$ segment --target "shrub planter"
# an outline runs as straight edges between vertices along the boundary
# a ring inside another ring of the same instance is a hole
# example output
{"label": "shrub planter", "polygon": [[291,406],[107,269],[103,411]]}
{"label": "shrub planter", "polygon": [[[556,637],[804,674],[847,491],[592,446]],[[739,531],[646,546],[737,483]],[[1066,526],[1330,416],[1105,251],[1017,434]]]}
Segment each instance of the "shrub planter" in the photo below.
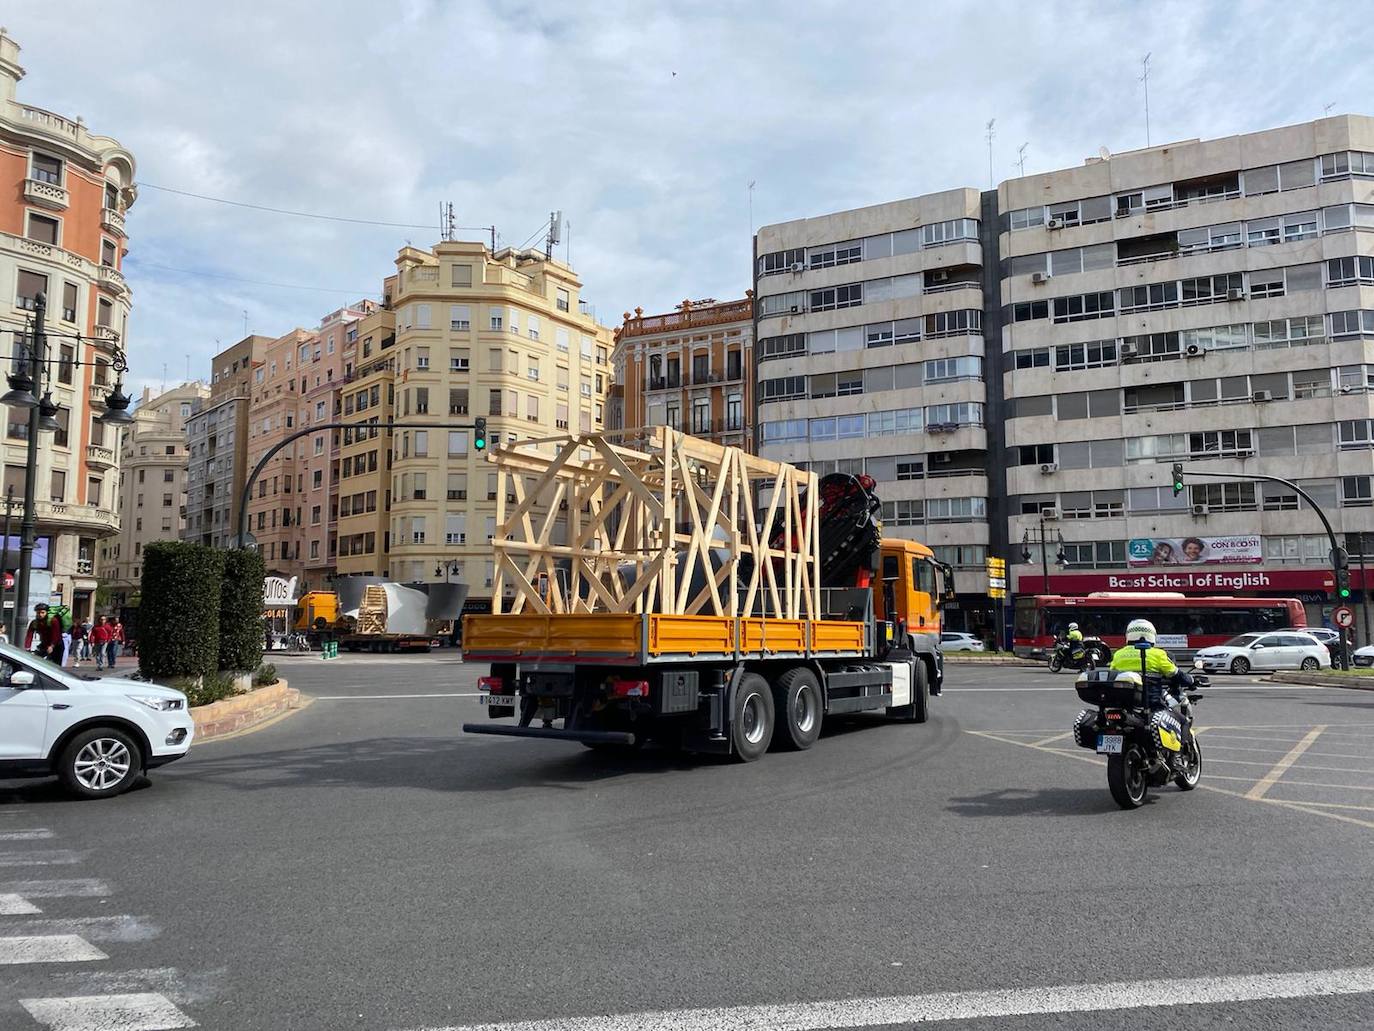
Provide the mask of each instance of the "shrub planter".
{"label": "shrub planter", "polygon": [[191,708],[190,712],[195,726],[193,745],[253,727],[292,709],[301,708],[300,691],[290,688],[285,679],[278,679],[277,683],[205,705]]}

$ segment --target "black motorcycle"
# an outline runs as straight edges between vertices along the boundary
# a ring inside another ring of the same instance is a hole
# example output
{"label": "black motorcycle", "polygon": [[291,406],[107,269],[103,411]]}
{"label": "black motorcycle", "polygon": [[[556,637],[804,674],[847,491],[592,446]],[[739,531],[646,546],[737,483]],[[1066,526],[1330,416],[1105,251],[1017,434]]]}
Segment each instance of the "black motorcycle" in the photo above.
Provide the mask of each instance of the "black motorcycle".
{"label": "black motorcycle", "polygon": [[[1154,678],[1138,673],[1103,669],[1081,673],[1074,685],[1081,700],[1094,707],[1081,710],[1072,728],[1076,745],[1107,756],[1108,785],[1115,802],[1124,809],[1135,809],[1144,804],[1150,787],[1160,787],[1173,780],[1181,790],[1192,791],[1200,781],[1202,766],[1200,743],[1192,731],[1194,704],[1204,696],[1189,690],[1181,700],[1174,699],[1161,684],[1146,683]],[[1206,677],[1193,675],[1193,687],[1206,686]]]}
{"label": "black motorcycle", "polygon": [[1063,637],[1056,641],[1048,661],[1048,668],[1053,673],[1058,673],[1066,668],[1076,671],[1092,670],[1098,667],[1107,665],[1111,660],[1111,651],[1099,638],[1089,637],[1080,642],[1073,642]]}

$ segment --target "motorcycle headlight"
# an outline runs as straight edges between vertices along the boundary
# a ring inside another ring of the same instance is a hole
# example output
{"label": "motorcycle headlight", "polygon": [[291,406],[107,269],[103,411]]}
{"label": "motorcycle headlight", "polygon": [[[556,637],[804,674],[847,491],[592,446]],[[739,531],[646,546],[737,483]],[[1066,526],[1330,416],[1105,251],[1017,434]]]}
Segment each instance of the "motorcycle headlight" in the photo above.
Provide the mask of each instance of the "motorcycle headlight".
{"label": "motorcycle headlight", "polygon": [[156,711],[172,711],[184,709],[184,698],[169,698],[161,696],[137,695],[128,695],[127,697]]}

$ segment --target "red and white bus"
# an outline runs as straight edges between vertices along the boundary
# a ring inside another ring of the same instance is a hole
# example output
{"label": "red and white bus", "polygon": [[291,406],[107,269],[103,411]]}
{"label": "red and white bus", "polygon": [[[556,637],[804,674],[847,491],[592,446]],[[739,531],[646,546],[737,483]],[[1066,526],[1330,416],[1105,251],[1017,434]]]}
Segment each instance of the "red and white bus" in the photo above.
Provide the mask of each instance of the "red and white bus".
{"label": "red and white bus", "polygon": [[1304,604],[1298,599],[1283,598],[1198,597],[1175,593],[1124,593],[1102,592],[1079,596],[1039,595],[1016,598],[1013,643],[1015,655],[1043,658],[1070,622],[1077,622],[1085,637],[1098,637],[1113,649],[1123,646],[1125,627],[1135,618],[1148,618],[1156,627],[1160,645],[1183,659],[1200,648],[1219,645],[1242,633],[1307,626]]}

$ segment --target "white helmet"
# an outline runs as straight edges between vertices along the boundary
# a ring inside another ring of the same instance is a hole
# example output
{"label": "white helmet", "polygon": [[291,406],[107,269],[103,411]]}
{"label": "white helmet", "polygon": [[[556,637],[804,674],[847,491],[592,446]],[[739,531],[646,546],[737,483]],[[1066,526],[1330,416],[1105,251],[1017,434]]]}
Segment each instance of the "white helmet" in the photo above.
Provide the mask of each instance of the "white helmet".
{"label": "white helmet", "polygon": [[1152,622],[1144,619],[1136,619],[1131,621],[1127,628],[1125,636],[1128,644],[1144,641],[1153,646],[1156,642],[1156,631]]}
{"label": "white helmet", "polygon": [[1068,630],[1070,631],[1079,630],[1079,625],[1075,622],[1071,622],[1068,626]]}

